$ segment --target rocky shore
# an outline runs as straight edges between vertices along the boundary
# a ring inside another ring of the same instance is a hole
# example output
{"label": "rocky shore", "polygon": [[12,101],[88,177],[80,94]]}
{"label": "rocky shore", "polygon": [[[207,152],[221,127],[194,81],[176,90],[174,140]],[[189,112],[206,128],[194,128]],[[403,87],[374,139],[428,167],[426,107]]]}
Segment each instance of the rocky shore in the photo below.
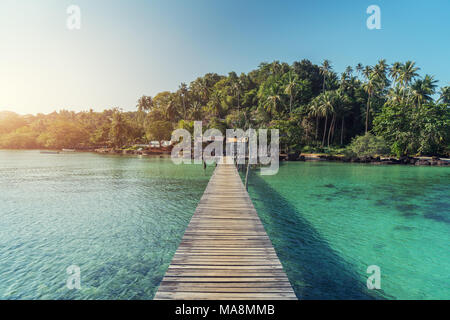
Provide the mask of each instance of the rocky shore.
{"label": "rocky shore", "polygon": [[450,159],[446,159],[437,157],[410,157],[406,156],[398,158],[372,157],[349,157],[341,156],[309,154],[289,153],[291,154],[284,154],[280,155],[280,161],[337,161],[341,162],[362,163],[368,163],[376,165],[392,165],[392,164],[424,166],[450,166]]}
{"label": "rocky shore", "polygon": [[103,148],[95,149],[94,151],[98,153],[105,154],[113,154],[134,155],[145,155],[143,156],[149,155],[147,156],[156,155],[169,155],[171,154],[171,150],[170,148],[160,147],[161,148],[139,149],[135,150],[131,149],[125,149],[107,148]]}
{"label": "rocky shore", "polygon": [[[450,159],[435,157],[410,157],[406,156],[398,158],[376,157],[351,157],[317,154],[288,153],[290,154],[280,154],[280,161],[331,161],[353,163],[364,163],[376,165],[392,165],[396,164],[403,165],[430,166],[450,166]],[[162,147],[158,148],[140,149],[135,150],[129,149],[103,148],[93,150],[98,153],[105,154],[130,155],[142,155],[146,156],[161,155],[171,155],[171,148]]]}

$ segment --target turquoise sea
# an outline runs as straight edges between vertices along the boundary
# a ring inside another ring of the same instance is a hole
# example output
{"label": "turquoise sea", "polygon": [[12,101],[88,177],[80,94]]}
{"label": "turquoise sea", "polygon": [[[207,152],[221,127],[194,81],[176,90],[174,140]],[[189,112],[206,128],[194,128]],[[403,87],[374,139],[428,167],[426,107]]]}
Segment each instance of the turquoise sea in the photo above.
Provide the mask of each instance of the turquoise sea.
{"label": "turquoise sea", "polygon": [[[208,167],[205,173],[201,165],[173,165],[170,159],[129,156],[110,156],[87,153],[41,154],[37,151],[0,151],[0,299],[152,299],[212,173],[215,167]],[[260,176],[258,169],[250,174],[249,192],[298,297],[302,299],[450,299],[450,168],[436,167],[380,166],[318,162],[284,163],[276,176]],[[366,287],[368,265],[378,265],[381,270],[381,289],[369,291]],[[78,265],[81,271],[81,290],[68,290],[66,267]]]}
{"label": "turquoise sea", "polygon": [[[261,176],[256,172],[250,176],[249,193],[268,233],[298,297],[308,299],[450,299],[450,167],[420,167],[393,165],[350,164],[323,162],[290,162],[282,165],[277,176]],[[367,290],[367,268],[371,265],[379,265],[381,273],[381,290]]]}
{"label": "turquoise sea", "polygon": [[[37,151],[0,151],[0,299],[152,299],[206,186],[213,168],[209,167],[205,175],[202,166],[174,166],[170,159],[150,158],[139,158],[135,156],[110,156],[87,153],[41,154]],[[72,265],[79,265],[81,273],[81,290],[69,290],[66,286],[67,277],[66,268]]]}

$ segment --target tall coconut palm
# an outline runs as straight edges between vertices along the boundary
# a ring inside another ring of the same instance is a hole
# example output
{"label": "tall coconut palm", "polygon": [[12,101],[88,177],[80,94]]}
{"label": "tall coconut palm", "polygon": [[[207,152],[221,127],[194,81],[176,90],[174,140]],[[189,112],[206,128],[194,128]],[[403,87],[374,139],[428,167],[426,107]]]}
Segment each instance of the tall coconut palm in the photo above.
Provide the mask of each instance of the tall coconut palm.
{"label": "tall coconut palm", "polygon": [[151,110],[153,106],[153,100],[151,96],[142,96],[138,101],[137,105],[138,111],[139,112],[147,112]]}
{"label": "tall coconut palm", "polygon": [[380,85],[384,87],[388,85],[387,73],[389,69],[385,59],[382,59],[375,65],[372,71],[372,75],[377,78],[377,82],[378,81]]}
{"label": "tall coconut palm", "polygon": [[285,88],[285,94],[289,95],[290,98],[289,103],[289,108],[290,106],[289,112],[292,113],[292,109],[293,99],[295,95],[297,86],[297,83],[294,77],[292,77],[291,71],[289,74],[289,80]]}
{"label": "tall coconut palm", "polygon": [[333,133],[337,115],[338,116],[341,117],[341,127],[340,140],[340,144],[343,145],[344,130],[346,113],[348,112],[351,102],[349,96],[342,90],[337,90],[335,96],[335,118],[333,126]]}
{"label": "tall coconut palm", "polygon": [[348,77],[351,77],[353,73],[353,68],[351,66],[347,66],[345,72]]}
{"label": "tall coconut palm", "polygon": [[267,98],[265,106],[264,106],[268,113],[275,114],[278,110],[277,106],[277,102],[280,101],[280,96],[275,94],[272,94],[267,97]]}
{"label": "tall coconut palm", "polygon": [[178,114],[177,113],[177,108],[174,99],[170,99],[165,107],[164,112],[166,118],[170,121],[174,121]]}
{"label": "tall coconut palm", "polygon": [[415,67],[415,62],[409,61],[407,61],[402,67],[400,71],[399,77],[399,81],[402,83],[403,87],[403,100],[405,100],[405,98],[407,90],[406,90],[410,83],[414,78],[418,76],[418,75],[417,71],[421,69],[417,67]]}
{"label": "tall coconut palm", "polygon": [[323,88],[322,92],[325,92],[325,87],[327,75],[328,76],[332,70],[332,67],[330,61],[325,59],[322,64],[320,68],[320,71],[323,76]]}
{"label": "tall coconut palm", "polygon": [[398,83],[401,71],[403,67],[403,65],[399,62],[395,62],[390,69],[390,75],[393,80],[393,83],[394,85]]}
{"label": "tall coconut palm", "polygon": [[399,104],[402,102],[403,92],[403,88],[397,85],[389,90],[387,94],[388,102],[392,104]]}
{"label": "tall coconut palm", "polygon": [[201,78],[200,77],[199,85],[200,95],[203,100],[203,103],[206,103],[209,98],[209,91],[208,82],[205,77]]}
{"label": "tall coconut palm", "polygon": [[425,102],[429,102],[433,100],[432,96],[436,90],[436,85],[437,81],[432,77],[434,76],[426,75],[423,79],[419,79],[414,82],[411,86],[411,92],[412,100],[415,105],[419,107]]}
{"label": "tall coconut palm", "polygon": [[334,113],[334,97],[333,92],[329,91],[325,91],[324,93],[320,94],[319,103],[319,109],[322,117],[325,117],[325,122],[323,135],[322,140],[322,146],[324,146],[327,129],[328,121],[328,116]]}
{"label": "tall coconut palm", "polygon": [[363,88],[367,94],[368,96],[367,102],[366,105],[366,110],[365,129],[365,133],[369,132],[368,131],[369,121],[369,114],[371,105],[371,101],[377,87],[377,80],[374,76],[370,75],[369,75],[366,83],[364,83]]}
{"label": "tall coconut palm", "polygon": [[237,98],[237,107],[239,112],[240,110],[240,100],[241,84],[240,79],[235,79],[237,80],[233,81],[232,88],[235,93],[235,95]]}
{"label": "tall coconut palm", "polygon": [[208,105],[213,114],[218,117],[221,114],[222,110],[222,94],[218,91],[214,91],[211,95]]}
{"label": "tall coconut palm", "polygon": [[321,96],[317,96],[311,101],[308,107],[308,115],[315,118],[315,139],[317,142],[318,138],[319,120],[320,115],[321,117],[321,112],[319,98]]}
{"label": "tall coconut palm", "polygon": [[269,68],[270,66],[270,72],[273,74],[271,75],[276,75],[281,71],[282,67],[282,66],[279,61],[274,61],[270,64]]}
{"label": "tall coconut palm", "polygon": [[373,68],[370,66],[365,66],[362,72],[363,76],[367,79],[369,79],[372,73]]}
{"label": "tall coconut palm", "polygon": [[184,111],[183,118],[186,119],[186,101],[185,103],[187,92],[188,94],[188,88],[186,84],[185,83],[181,83],[179,87],[180,92],[182,99],[183,109]]}
{"label": "tall coconut palm", "polygon": [[193,120],[201,120],[202,118],[202,107],[200,102],[199,101],[195,101],[191,104],[190,113],[190,119]]}
{"label": "tall coconut palm", "polygon": [[450,86],[445,86],[447,87],[442,87],[440,93],[440,97],[438,101],[445,104],[450,104]]}
{"label": "tall coconut palm", "polygon": [[357,73],[358,74],[362,74],[363,69],[364,71],[364,66],[360,63],[358,63],[355,68],[355,69]]}

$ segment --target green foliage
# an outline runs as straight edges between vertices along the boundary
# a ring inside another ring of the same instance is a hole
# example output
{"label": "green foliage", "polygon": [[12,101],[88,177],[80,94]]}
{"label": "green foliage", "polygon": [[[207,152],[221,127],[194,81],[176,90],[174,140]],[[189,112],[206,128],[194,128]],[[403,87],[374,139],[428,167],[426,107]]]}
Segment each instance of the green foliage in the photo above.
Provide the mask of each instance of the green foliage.
{"label": "green foliage", "polygon": [[450,134],[450,110],[445,104],[437,105],[432,103],[420,106],[412,107],[411,105],[399,104],[386,104],[383,108],[381,113],[374,119],[375,127],[375,132],[386,140],[391,147],[391,151],[398,156],[419,154],[426,155],[444,155],[449,142]]}
{"label": "green foliage", "polygon": [[153,140],[170,139],[172,128],[179,127],[193,131],[193,121],[202,120],[204,129],[216,128],[225,133],[226,128],[276,128],[280,130],[281,147],[283,151],[295,151],[310,146],[312,151],[332,153],[338,152],[355,137],[371,132],[384,139],[392,152],[398,155],[411,154],[439,155],[449,152],[449,112],[450,90],[448,86],[440,89],[438,101],[432,101],[437,94],[436,80],[431,76],[419,77],[419,69],[412,60],[404,63],[396,62],[390,66],[382,59],[372,66],[357,65],[354,72],[352,67],[348,67],[340,74],[335,72],[330,61],[326,60],[319,66],[305,60],[289,64],[278,61],[261,63],[256,69],[239,75],[232,71],[226,76],[210,73],[196,79],[189,84],[181,83],[176,91],[163,91],[152,97],[143,95],[137,102],[136,112],[125,112],[115,109],[98,112],[90,111],[77,113],[64,110],[46,115],[20,116],[10,112],[0,113],[0,148],[85,147],[111,146],[120,148]]}
{"label": "green foliage", "polygon": [[288,153],[294,151],[301,151],[302,131],[297,118],[292,118],[287,120],[273,120],[270,125],[269,129],[278,129],[279,131],[280,146],[280,150]]}
{"label": "green foliage", "polygon": [[217,129],[222,132],[223,136],[224,134],[225,136],[227,127],[226,122],[216,117],[214,117],[209,121],[208,128],[209,129]]}
{"label": "green foliage", "polygon": [[146,130],[146,136],[148,140],[154,140],[159,141],[166,140],[170,140],[173,129],[172,123],[168,121],[160,120],[159,120],[151,122],[147,127]]}
{"label": "green foliage", "polygon": [[47,148],[57,149],[64,148],[73,148],[87,143],[89,136],[87,131],[82,127],[74,123],[67,121],[60,121],[62,120],[51,123],[48,127],[46,131],[38,136],[37,140],[38,144],[43,146]]}
{"label": "green foliage", "polygon": [[6,134],[12,132],[18,128],[25,126],[27,123],[25,119],[14,113],[10,112],[0,112],[0,134]]}
{"label": "green foliage", "polygon": [[36,140],[39,135],[28,126],[24,126],[17,129],[13,132],[4,135],[0,135],[0,148],[21,149],[31,149],[36,148],[37,144]]}
{"label": "green foliage", "polygon": [[226,118],[226,124],[227,128],[231,128],[236,129],[234,128],[239,128],[246,129],[247,119],[245,112],[235,110],[228,114]]}
{"label": "green foliage", "polygon": [[377,137],[370,133],[366,133],[365,135],[356,137],[352,140],[351,144],[347,148],[346,153],[351,156],[366,157],[372,157],[389,154],[389,149],[386,143],[382,137]]}
{"label": "green foliage", "polygon": [[177,128],[180,129],[184,129],[190,132],[191,136],[193,136],[194,132],[194,121],[192,121],[180,120],[177,125]]}

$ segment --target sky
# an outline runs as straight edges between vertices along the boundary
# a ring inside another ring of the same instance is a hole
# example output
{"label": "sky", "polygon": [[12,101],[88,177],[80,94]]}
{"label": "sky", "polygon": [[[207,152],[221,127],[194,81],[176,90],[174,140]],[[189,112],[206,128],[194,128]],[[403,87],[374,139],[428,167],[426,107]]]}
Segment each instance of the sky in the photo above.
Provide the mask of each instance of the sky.
{"label": "sky", "polygon": [[[382,57],[389,62],[414,60],[421,69],[420,74],[433,74],[441,86],[450,85],[450,1],[388,0],[307,0],[285,1],[227,0],[38,0],[0,0],[0,109],[25,114],[47,113],[63,109],[79,111],[92,109],[100,111],[106,108],[119,107],[125,110],[135,110],[138,98],[143,95],[153,95],[164,90],[175,91],[181,82],[188,83],[210,71],[222,74],[248,72],[254,69],[262,62],[277,60],[290,63],[306,58],[319,65],[325,58],[331,61],[335,71],[342,72],[348,64],[354,67],[358,63],[374,65]],[[365,24],[369,15],[365,12],[369,5],[379,5],[381,12],[381,30],[369,30]],[[67,28],[67,8],[71,5],[79,6],[81,13],[81,29],[72,31]]]}

